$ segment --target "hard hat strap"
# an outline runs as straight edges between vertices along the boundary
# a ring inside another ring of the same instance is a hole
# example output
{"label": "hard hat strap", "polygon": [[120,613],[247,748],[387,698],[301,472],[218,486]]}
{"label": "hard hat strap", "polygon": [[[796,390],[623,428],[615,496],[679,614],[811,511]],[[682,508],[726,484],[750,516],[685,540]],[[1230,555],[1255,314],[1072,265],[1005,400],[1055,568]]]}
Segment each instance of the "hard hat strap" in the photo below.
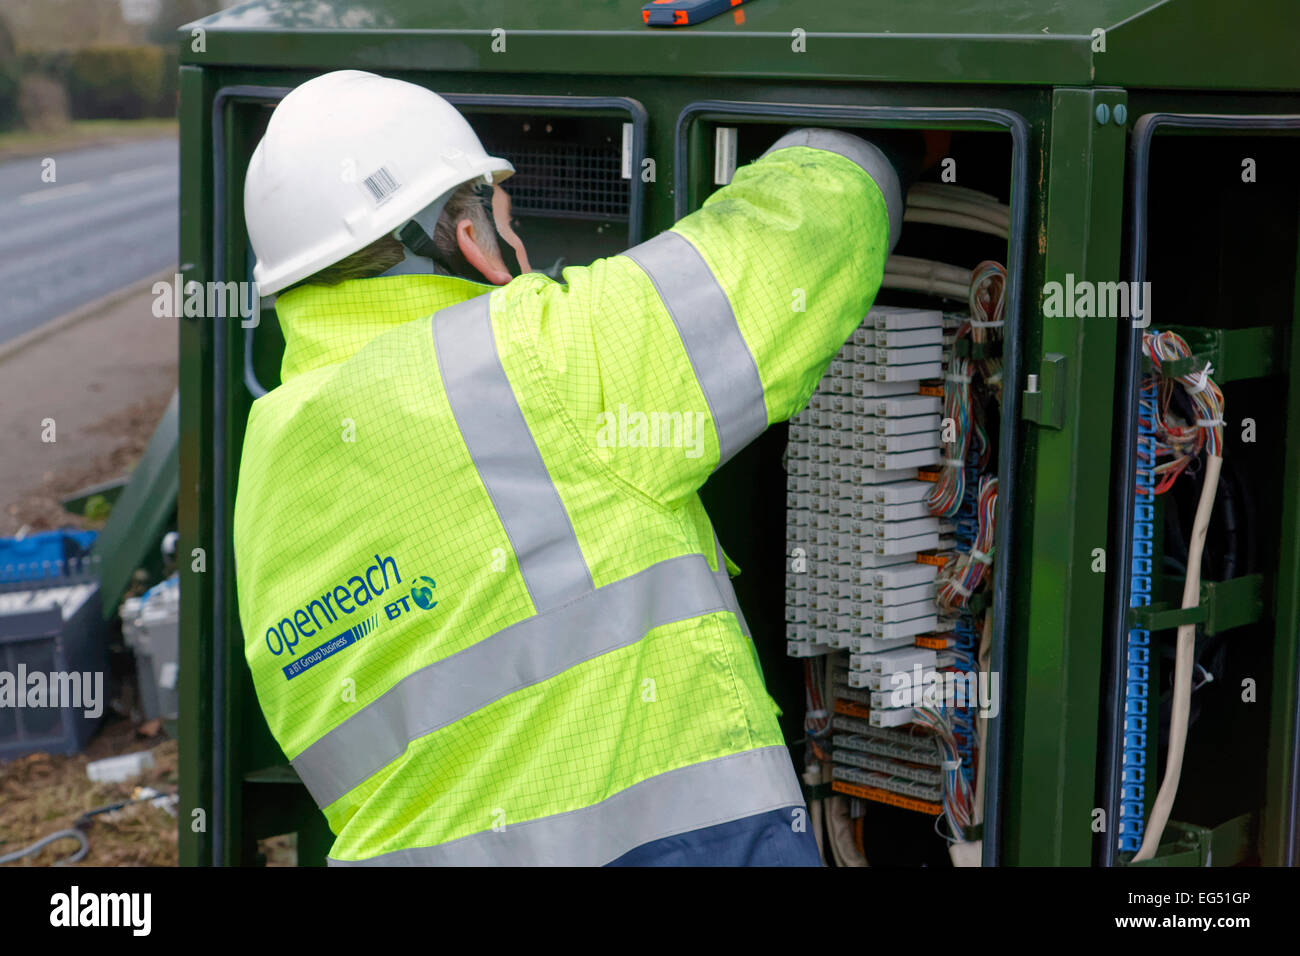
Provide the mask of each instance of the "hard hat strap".
{"label": "hard hat strap", "polygon": [[397,237],[410,251],[416,255],[434,259],[438,259],[438,252],[432,238],[420,223],[413,219],[399,230]]}
{"label": "hard hat strap", "polygon": [[[460,256],[453,257],[453,261],[448,261],[435,244],[433,237],[438,222],[455,189],[461,188],[462,184],[449,191],[421,210],[394,234],[408,251],[408,259],[413,255],[431,260],[435,267],[435,273],[457,276],[468,266]],[[491,184],[485,181],[475,185],[474,195],[483,207],[486,221],[492,229],[492,235],[497,238],[492,202],[493,192]],[[400,265],[394,270],[409,271],[408,267]],[[474,278],[466,274],[463,278]]]}

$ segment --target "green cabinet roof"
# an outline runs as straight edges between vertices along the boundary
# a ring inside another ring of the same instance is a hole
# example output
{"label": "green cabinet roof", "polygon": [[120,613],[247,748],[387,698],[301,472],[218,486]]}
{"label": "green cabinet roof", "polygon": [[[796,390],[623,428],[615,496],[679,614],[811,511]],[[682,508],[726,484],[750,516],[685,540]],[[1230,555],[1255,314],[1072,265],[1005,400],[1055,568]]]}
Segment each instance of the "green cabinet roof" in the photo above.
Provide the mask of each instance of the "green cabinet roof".
{"label": "green cabinet roof", "polygon": [[[1102,85],[1281,90],[1300,88],[1296,49],[1300,36],[1300,1],[1258,0],[1232,5],[1216,0],[755,0],[704,23],[684,28],[648,28],[640,22],[640,0],[577,0],[568,4],[515,0],[254,0],[193,24],[206,30],[202,51],[193,50],[189,26],[179,36],[183,61],[194,65],[512,72],[637,74],[871,81]],[[803,52],[795,51],[795,30],[803,31]],[[1093,35],[1097,29],[1105,30],[1105,52]]]}

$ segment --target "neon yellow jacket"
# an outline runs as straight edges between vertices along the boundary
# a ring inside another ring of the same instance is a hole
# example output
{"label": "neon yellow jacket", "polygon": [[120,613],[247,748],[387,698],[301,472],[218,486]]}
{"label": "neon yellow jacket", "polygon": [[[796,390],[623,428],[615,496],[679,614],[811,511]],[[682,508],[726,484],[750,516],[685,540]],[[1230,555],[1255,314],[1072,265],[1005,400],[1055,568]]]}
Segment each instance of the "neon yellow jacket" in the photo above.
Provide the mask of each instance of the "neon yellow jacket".
{"label": "neon yellow jacket", "polygon": [[564,283],[530,273],[496,289],[441,276],[396,276],[293,289],[276,305],[286,340],[281,385],[255,403],[247,424],[234,522],[240,612],[248,659],[265,719],[337,834],[330,862],[600,864],[652,840],[804,802],[698,490],[713,471],[766,427],[803,408],[832,357],[871,306],[900,212],[864,170],[852,144],[804,138],[771,150],[669,231],[619,256],[564,270]]}

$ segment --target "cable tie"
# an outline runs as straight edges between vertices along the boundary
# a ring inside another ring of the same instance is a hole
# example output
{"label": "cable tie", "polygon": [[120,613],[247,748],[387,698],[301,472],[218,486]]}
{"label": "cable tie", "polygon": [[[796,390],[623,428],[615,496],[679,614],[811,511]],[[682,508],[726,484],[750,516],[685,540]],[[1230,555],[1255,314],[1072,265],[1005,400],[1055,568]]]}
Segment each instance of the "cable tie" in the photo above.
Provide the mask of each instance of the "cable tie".
{"label": "cable tie", "polygon": [[969,375],[951,374],[944,375],[945,380],[960,383],[970,383],[972,379]]}
{"label": "cable tie", "polygon": [[1224,419],[1220,418],[1214,419],[1198,419],[1194,422],[1197,426],[1205,428],[1212,427],[1221,427],[1225,425]]}
{"label": "cable tie", "polygon": [[963,597],[970,597],[972,591],[962,586],[955,578],[947,582],[947,586],[958,593]]}
{"label": "cable tie", "polygon": [[1197,690],[1214,680],[1213,673],[1209,671],[1202,665],[1197,662],[1196,669],[1204,676],[1202,680],[1192,688],[1193,691]]}
{"label": "cable tie", "polygon": [[983,321],[972,318],[968,321],[972,328],[1000,328],[1004,326],[1005,320],[999,320]]}
{"label": "cable tie", "polygon": [[1208,361],[1205,366],[1200,372],[1195,375],[1191,376],[1196,383],[1195,386],[1189,385],[1184,385],[1185,389],[1189,395],[1195,395],[1205,391],[1209,384],[1208,377],[1213,371],[1213,365]]}
{"label": "cable tie", "polygon": [[963,459],[947,458],[943,460],[945,465],[947,467],[961,468],[964,467],[965,463]]}
{"label": "cable tie", "polygon": [[961,758],[959,757],[954,760],[944,760],[942,763],[942,769],[946,771],[952,771],[959,770],[961,766]]}
{"label": "cable tie", "polygon": [[819,710],[807,711],[806,718],[815,720],[826,717],[828,713],[825,709],[817,709]]}
{"label": "cable tie", "polygon": [[989,555],[973,547],[969,553],[971,559],[979,562],[987,566],[993,564],[993,558]]}

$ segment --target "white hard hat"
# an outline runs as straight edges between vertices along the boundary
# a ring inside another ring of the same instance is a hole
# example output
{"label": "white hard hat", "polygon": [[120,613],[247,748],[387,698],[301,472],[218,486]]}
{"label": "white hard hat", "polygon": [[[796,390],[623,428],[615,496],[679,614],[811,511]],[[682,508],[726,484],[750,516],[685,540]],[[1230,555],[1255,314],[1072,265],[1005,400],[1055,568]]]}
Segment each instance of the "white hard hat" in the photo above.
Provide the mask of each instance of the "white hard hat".
{"label": "white hard hat", "polygon": [[270,295],[342,259],[400,227],[461,184],[478,178],[498,183],[515,171],[508,161],[487,155],[467,120],[441,96],[417,85],[360,71],[346,70],[321,75],[292,90],[277,107],[247,169],[244,194],[245,221],[257,260],[253,275],[262,295]]}

